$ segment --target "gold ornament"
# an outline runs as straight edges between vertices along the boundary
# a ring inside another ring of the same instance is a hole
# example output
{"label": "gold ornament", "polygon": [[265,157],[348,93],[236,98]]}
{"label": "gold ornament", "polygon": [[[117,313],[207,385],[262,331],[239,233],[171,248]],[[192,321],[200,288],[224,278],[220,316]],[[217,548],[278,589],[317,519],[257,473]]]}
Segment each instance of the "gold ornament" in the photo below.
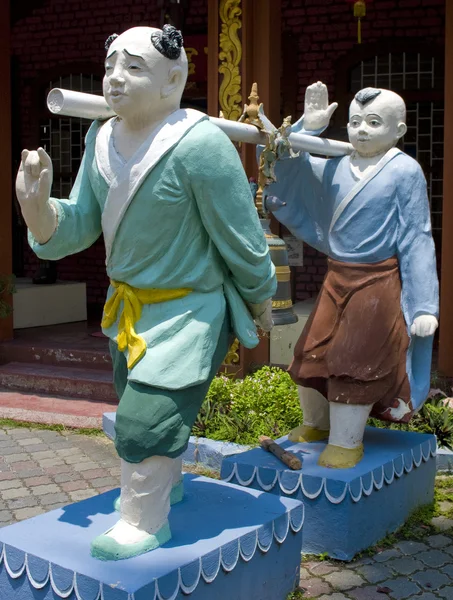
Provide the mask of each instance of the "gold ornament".
{"label": "gold ornament", "polygon": [[358,44],[362,44],[362,38],[361,19],[366,16],[366,5],[365,0],[357,0],[354,5],[354,15],[358,20]]}
{"label": "gold ornament", "polygon": [[219,58],[220,64],[218,72],[224,76],[219,91],[219,101],[221,109],[226,119],[233,120],[238,120],[242,113],[241,77],[240,72],[240,65],[242,57],[242,47],[238,32],[242,25],[240,18],[242,11],[240,7],[242,0],[221,0],[219,8],[219,14],[222,24],[219,38],[220,46]]}

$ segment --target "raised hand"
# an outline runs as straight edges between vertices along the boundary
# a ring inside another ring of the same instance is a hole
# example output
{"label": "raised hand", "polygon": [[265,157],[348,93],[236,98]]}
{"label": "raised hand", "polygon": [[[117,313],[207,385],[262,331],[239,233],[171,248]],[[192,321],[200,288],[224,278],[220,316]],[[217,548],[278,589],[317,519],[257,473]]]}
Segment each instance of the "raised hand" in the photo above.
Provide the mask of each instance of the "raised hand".
{"label": "raised hand", "polygon": [[319,81],[309,86],[306,91],[305,98],[305,105],[303,121],[304,129],[308,131],[316,131],[327,127],[334,112],[338,106],[338,103],[333,103],[329,105],[328,92],[326,85]]}
{"label": "raised hand", "polygon": [[52,235],[56,227],[56,214],[49,201],[53,177],[52,160],[42,147],[35,151],[22,150],[21,162],[16,181],[16,193],[25,222],[39,243],[45,243]]}

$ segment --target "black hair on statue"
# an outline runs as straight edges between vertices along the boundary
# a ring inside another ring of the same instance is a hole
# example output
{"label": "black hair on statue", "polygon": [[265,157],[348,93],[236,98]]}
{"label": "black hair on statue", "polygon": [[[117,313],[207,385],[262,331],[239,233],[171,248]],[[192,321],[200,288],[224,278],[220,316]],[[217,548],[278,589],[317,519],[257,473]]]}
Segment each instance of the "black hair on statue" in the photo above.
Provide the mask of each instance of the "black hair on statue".
{"label": "black hair on statue", "polygon": [[375,98],[381,94],[381,90],[374,88],[369,87],[361,90],[355,95],[355,100],[363,106],[375,99]]}
{"label": "black hair on statue", "polygon": [[154,47],[164,56],[169,59],[174,60],[178,59],[180,57],[183,44],[183,37],[181,31],[177,30],[174,26],[167,24],[163,26],[162,31],[156,32],[151,35],[151,40]]}
{"label": "black hair on statue", "polygon": [[118,34],[114,33],[115,34],[110,35],[105,42],[105,50],[108,51],[108,50],[115,39],[119,37]]}

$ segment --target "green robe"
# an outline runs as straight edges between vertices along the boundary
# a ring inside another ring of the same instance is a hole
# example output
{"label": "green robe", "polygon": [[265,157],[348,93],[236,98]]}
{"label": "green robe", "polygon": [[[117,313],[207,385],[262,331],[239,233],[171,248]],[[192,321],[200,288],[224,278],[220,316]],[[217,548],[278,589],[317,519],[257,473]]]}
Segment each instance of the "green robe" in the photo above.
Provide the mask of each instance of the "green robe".
{"label": "green robe", "polygon": [[[199,112],[194,120],[194,111],[176,111],[157,135],[151,135],[141,150],[156,149],[154,167],[140,180],[144,172],[135,156],[126,164],[115,151],[110,133],[113,121],[94,123],[87,136],[85,154],[69,200],[51,200],[58,212],[58,227],[50,240],[42,246],[29,234],[30,246],[41,259],[56,260],[86,249],[109,227],[106,268],[109,278],[142,289],[158,288],[162,289],[191,288],[194,292],[181,299],[143,307],[141,318],[134,328],[147,342],[146,355],[129,371],[128,380],[171,390],[197,385],[207,380],[227,308],[236,335],[245,347],[255,347],[258,342],[256,328],[244,302],[260,303],[273,296],[276,290],[275,272],[242,165],[236,150],[226,135]],[[126,191],[123,203],[112,217],[112,204],[106,223],[102,218],[110,188],[118,183],[115,178],[124,179],[121,184]],[[194,121],[176,135],[174,144],[161,152],[175,128],[180,128],[188,112]],[[116,324],[103,332],[114,341],[118,331]],[[112,236],[112,218],[118,220]],[[104,146],[98,140],[103,134]]]}

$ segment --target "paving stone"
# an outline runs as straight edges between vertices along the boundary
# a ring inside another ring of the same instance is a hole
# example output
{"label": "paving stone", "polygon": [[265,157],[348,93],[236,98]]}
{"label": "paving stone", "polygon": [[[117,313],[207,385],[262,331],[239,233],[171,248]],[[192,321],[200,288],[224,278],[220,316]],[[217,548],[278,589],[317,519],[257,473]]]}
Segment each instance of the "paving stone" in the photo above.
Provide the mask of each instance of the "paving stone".
{"label": "paving stone", "polygon": [[[85,463],[77,464],[73,465],[73,468],[78,471],[82,472],[95,469],[99,470],[101,466],[97,463],[91,462],[83,462]],[[103,469],[102,472],[104,473]]]}
{"label": "paving stone", "polygon": [[65,459],[66,464],[72,465],[84,463],[93,462],[89,457],[84,454],[81,453],[79,454],[72,451],[72,453],[69,457],[64,456],[64,461]]}
{"label": "paving stone", "polygon": [[27,471],[36,469],[40,468],[39,464],[30,459],[24,461],[16,462],[12,465],[12,467],[17,473],[21,472],[21,477],[24,477],[22,473],[22,471]]}
{"label": "paving stone", "polygon": [[29,455],[25,453],[15,453],[17,454],[12,454],[5,457],[5,461],[8,463],[13,465],[14,463],[27,461],[28,458],[29,460]]}
{"label": "paving stone", "polygon": [[50,448],[54,451],[65,449],[73,449],[73,444],[69,441],[61,441],[60,440],[53,442],[49,442],[49,444]]}
{"label": "paving stone", "polygon": [[4,481],[13,479],[17,477],[16,473],[14,473],[10,471],[5,471],[7,472],[0,472],[0,481]]}
{"label": "paving stone", "polygon": [[411,557],[405,557],[398,559],[392,560],[387,563],[388,567],[398,574],[404,575],[408,575],[417,571],[425,568],[425,564],[416,559]]}
{"label": "paving stone", "polygon": [[452,544],[452,539],[446,536],[442,535],[434,535],[436,536],[431,536],[426,539],[426,541],[431,547],[438,548],[442,548],[444,547]]}
{"label": "paving stone", "polygon": [[39,463],[42,468],[46,468],[51,467],[60,466],[65,464],[62,458],[57,458],[53,457],[55,458],[48,458],[40,460]]}
{"label": "paving stone", "polygon": [[323,594],[327,595],[331,590],[330,586],[326,582],[319,578],[311,578],[301,581],[300,582],[300,586],[303,590],[303,594],[304,598],[316,598]]}
{"label": "paving stone", "polygon": [[48,494],[58,493],[61,491],[58,485],[52,483],[48,485],[44,485],[33,487],[31,490],[34,495],[40,496]]}
{"label": "paving stone", "polygon": [[453,527],[453,519],[447,518],[448,517],[438,516],[440,517],[435,517],[431,520],[431,524],[438,528],[441,531],[447,531],[452,529]]}
{"label": "paving stone", "polygon": [[72,492],[69,492],[69,495],[72,501],[77,502],[93,496],[97,495],[96,491],[91,489],[87,489],[89,490],[80,490]]}
{"label": "paving stone", "polygon": [[77,480],[81,479],[80,478],[80,473],[78,472],[75,473],[70,471],[64,473],[56,474],[53,478],[53,480],[57,483],[62,483]]}
{"label": "paving stone", "polygon": [[449,585],[437,591],[437,593],[438,597],[443,599],[444,600],[453,600],[453,585]]}
{"label": "paving stone", "polygon": [[441,512],[447,513],[451,510],[453,509],[453,502],[445,501],[443,501],[438,504],[438,507]]}
{"label": "paving stone", "polygon": [[25,450],[29,453],[39,452],[46,451],[50,448],[47,444],[40,443],[42,444],[33,445],[24,447]]}
{"label": "paving stone", "polygon": [[417,554],[429,550],[429,547],[425,544],[417,542],[409,541],[404,541],[397,544],[396,548],[400,550],[403,554],[410,555]]}
{"label": "paving stone", "polygon": [[29,495],[31,495],[30,494],[29,490],[23,487],[19,487],[21,488],[17,488],[6,490],[0,492],[0,497],[4,500],[8,500],[25,497]]}
{"label": "paving stone", "polygon": [[45,512],[43,508],[39,506],[29,507],[17,510],[14,514],[15,519],[18,521],[34,517]]}
{"label": "paving stone", "polygon": [[346,570],[341,571],[332,573],[326,576],[325,580],[332,585],[333,588],[343,591],[352,588],[357,587],[365,583],[364,579],[356,573],[352,571]]}
{"label": "paving stone", "polygon": [[44,470],[46,474],[50,476],[54,476],[58,474],[71,472],[72,470],[70,465],[62,464],[64,465],[62,465],[47,467]]}
{"label": "paving stone", "polygon": [[438,597],[431,593],[424,593],[420,596],[418,596],[417,595],[416,600],[438,600]]}
{"label": "paving stone", "polygon": [[5,522],[10,521],[13,517],[12,513],[10,511],[6,510],[1,510],[0,513],[0,522],[4,523]]}
{"label": "paving stone", "polygon": [[4,481],[0,481],[0,491],[15,488],[21,487],[23,485],[20,479],[9,479]]}
{"label": "paving stone", "polygon": [[3,457],[4,458],[6,458],[8,456],[17,454],[20,449],[16,444],[13,446],[2,448],[1,453]]}
{"label": "paving stone", "polygon": [[8,508],[11,510],[15,510],[27,507],[36,506],[38,503],[38,498],[34,496],[22,497],[24,498],[14,499],[7,502]]}
{"label": "paving stone", "polygon": [[401,552],[395,549],[390,549],[380,552],[373,557],[376,562],[384,562],[392,558],[397,558],[401,557]]}
{"label": "paving stone", "polygon": [[335,592],[336,593],[325,595],[323,595],[318,598],[318,600],[348,600],[347,596],[346,596],[341,593]]}
{"label": "paving stone", "polygon": [[374,561],[372,557],[370,556],[364,556],[362,557],[354,560],[349,563],[349,568],[355,568],[364,565],[368,565],[373,563]]}
{"label": "paving stone", "polygon": [[348,590],[348,596],[355,600],[385,600],[389,597],[384,594],[378,593],[376,585],[372,586],[369,586]]}
{"label": "paving stone", "polygon": [[105,470],[100,468],[95,468],[97,469],[90,469],[79,471],[81,472],[81,476],[85,478],[86,479],[91,479],[100,478],[105,476]]}
{"label": "paving stone", "polygon": [[440,567],[450,562],[451,562],[451,556],[439,550],[428,550],[430,551],[420,553],[417,558],[422,561],[427,565],[431,567]]}
{"label": "paving stone", "polygon": [[21,446],[35,445],[43,443],[41,439],[36,437],[31,437],[33,438],[29,438],[19,439],[17,443]]}
{"label": "paving stone", "polygon": [[32,469],[28,470],[18,471],[15,473],[15,477],[28,478],[41,476],[43,473],[42,469],[37,468],[36,469]]}
{"label": "paving stone", "polygon": [[13,440],[9,439],[3,440],[5,439],[0,439],[0,453],[2,453],[2,449],[4,448],[13,447],[17,447],[17,442]]}
{"label": "paving stone", "polygon": [[34,453],[33,457],[35,461],[40,461],[45,459],[54,458],[54,453],[50,450],[45,450],[47,451],[42,451]]}
{"label": "paving stone", "polygon": [[360,566],[357,570],[359,574],[365,578],[368,582],[372,583],[376,583],[394,576],[389,567],[391,563],[387,562],[385,565],[381,564],[377,564]]}
{"label": "paving stone", "polygon": [[[413,598],[416,594],[421,592],[420,587],[406,578],[398,578],[396,579],[388,580],[378,585],[383,588],[385,587],[390,588],[389,597],[398,600],[402,600],[408,598]],[[383,600],[385,600],[385,595],[380,594]]]}
{"label": "paving stone", "polygon": [[66,457],[70,457],[74,456],[77,452],[78,451],[73,449],[75,448],[65,448],[61,449],[57,449],[55,453],[59,456]]}
{"label": "paving stone", "polygon": [[100,478],[96,478],[91,480],[90,482],[92,486],[96,488],[101,487],[105,488],[106,487],[116,487],[118,484],[118,480],[114,478],[110,477],[104,477]]}
{"label": "paving stone", "polygon": [[121,468],[119,467],[113,467],[109,469],[109,472],[111,476],[118,477],[121,475]]}
{"label": "paving stone", "polygon": [[52,480],[47,476],[41,476],[37,477],[27,478],[23,480],[25,486],[28,487],[33,487],[35,486],[51,484]]}
{"label": "paving stone", "polygon": [[70,492],[79,490],[83,490],[88,488],[88,483],[84,480],[75,480],[77,481],[72,481],[64,482],[60,484],[61,489],[66,492]]}
{"label": "paving stone", "polygon": [[23,428],[13,428],[9,430],[9,435],[14,438],[16,439],[27,438],[31,437],[32,430]]}
{"label": "paving stone", "polygon": [[308,570],[302,567],[301,566],[300,573],[300,577],[299,575],[300,580],[307,579],[309,579],[311,576]]}
{"label": "paving stone", "polygon": [[446,574],[453,580],[453,564],[449,564],[442,568],[441,571]]}
{"label": "paving stone", "polygon": [[52,504],[61,503],[59,502],[64,503],[68,501],[68,497],[67,494],[63,493],[59,492],[61,493],[53,493],[44,495],[39,498],[40,503],[44,506]]}
{"label": "paving stone", "polygon": [[311,571],[313,575],[318,576],[322,576],[328,574],[332,572],[339,571],[339,568],[328,562],[321,562],[311,568]]}
{"label": "paving stone", "polygon": [[452,582],[447,575],[439,572],[440,571],[431,569],[417,573],[411,575],[411,579],[419,584],[422,588],[436,590],[442,587]]}

